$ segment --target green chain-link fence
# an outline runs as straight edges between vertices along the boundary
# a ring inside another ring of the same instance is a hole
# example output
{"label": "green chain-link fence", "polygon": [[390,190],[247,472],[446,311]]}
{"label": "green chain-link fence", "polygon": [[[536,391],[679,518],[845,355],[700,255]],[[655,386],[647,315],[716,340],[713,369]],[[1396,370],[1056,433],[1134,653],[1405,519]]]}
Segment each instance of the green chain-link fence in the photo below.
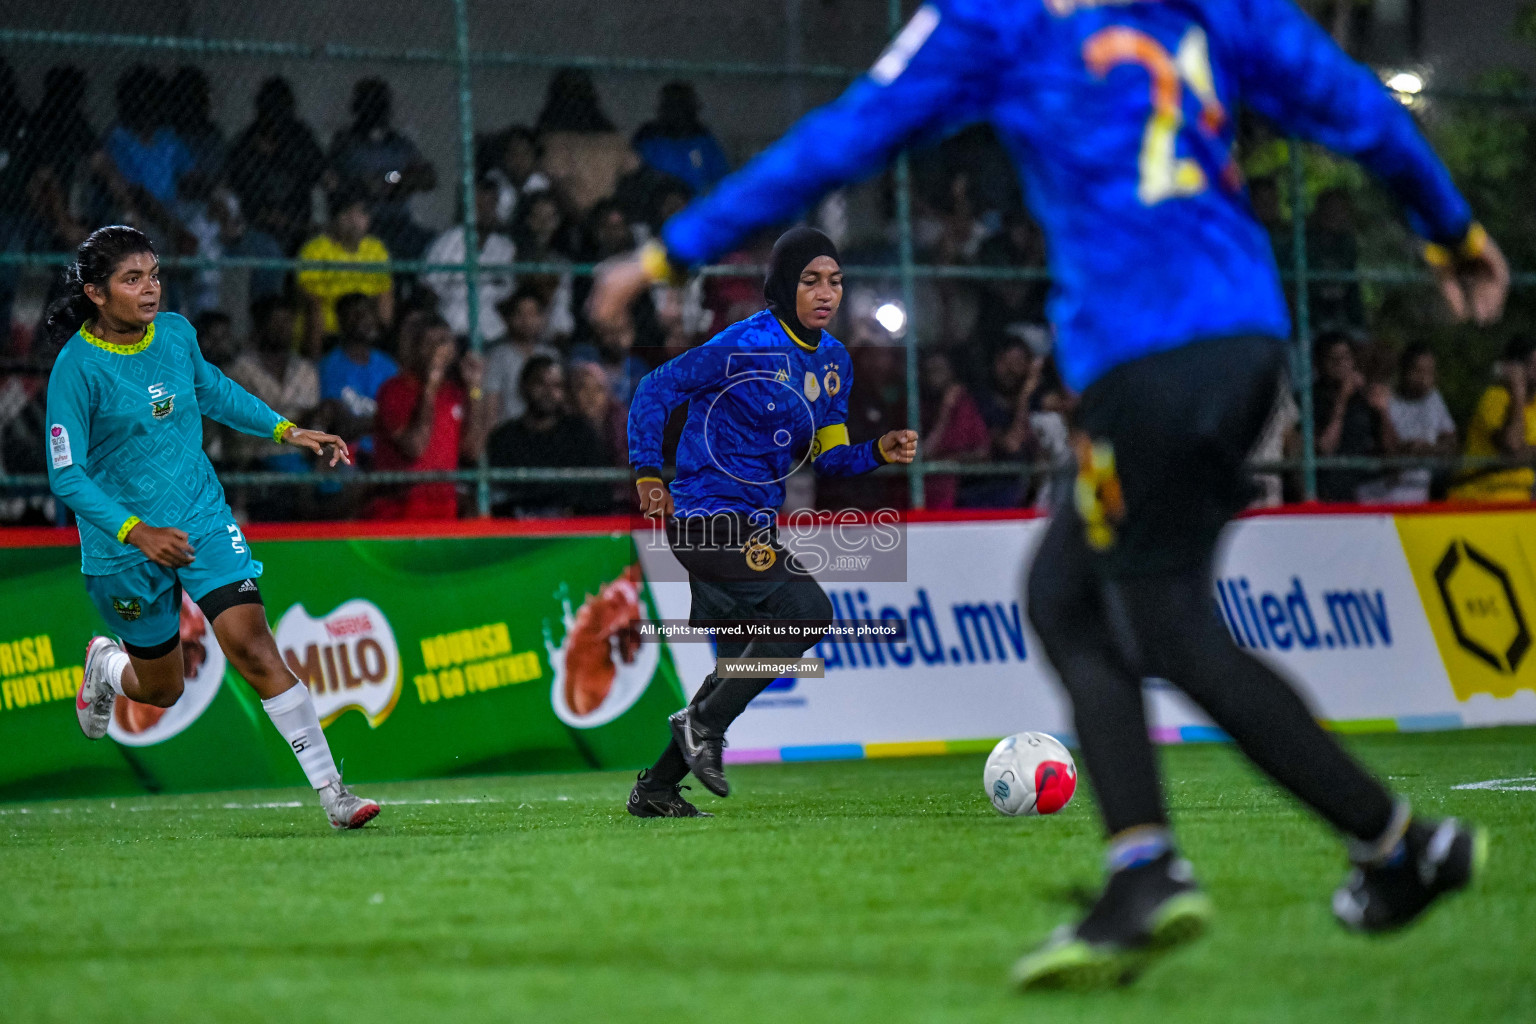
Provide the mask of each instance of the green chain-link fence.
{"label": "green chain-link fence", "polygon": [[[106,3],[16,13],[0,31],[9,80],[0,87],[0,318],[5,379],[0,395],[0,485],[10,521],[43,515],[41,392],[54,348],[36,323],[74,246],[91,227],[126,220],[154,236],[167,272],[167,305],[198,322],[206,354],[281,410],[362,429],[372,395],[335,393],[321,372],[294,370],[290,360],[321,357],[339,334],[408,354],[420,347],[434,315],[501,369],[498,413],[515,412],[515,360],[493,354],[511,336],[601,370],[572,374],[571,399],[606,445],[604,465],[545,468],[490,444],[458,469],[412,472],[384,465],[344,477],[297,471],[221,436],[213,453],[232,498],[264,517],[362,514],[366,491],[454,480],[471,512],[621,508],[629,474],[598,384],[622,400],[637,373],[750,310],[763,249],[759,243],[706,270],[682,298],[656,295],[617,339],[585,323],[581,305],[594,263],[648,235],[667,214],[837,92],[870,63],[905,16],[900,0],[761,6],[682,4],[505,5],[472,0],[333,2],[243,9],[184,1],[150,4],[131,32]],[[1030,360],[1046,351],[1043,254],[1000,150],[986,132],[969,131],[938,148],[903,156],[876,182],[844,191],[813,213],[841,242],[851,285],[838,331],[857,353],[853,432],[911,425],[930,436],[905,478],[824,491],[821,501],[1014,504],[1031,499],[1064,453],[1062,426],[1071,398]],[[1512,459],[1463,460],[1447,452],[1317,454],[1312,338],[1340,330],[1373,380],[1386,351],[1425,341],[1439,354],[1445,393],[1460,422],[1470,415],[1508,332],[1529,322],[1532,274],[1518,273],[1509,327],[1482,333],[1445,327],[1409,238],[1358,170],[1246,129],[1242,152],[1296,301],[1296,444],[1256,456],[1293,499],[1336,490],[1342,472],[1377,478],[1414,467],[1445,475]],[[1502,90],[1408,95],[1485,219],[1519,265],[1536,265],[1536,240],[1522,195],[1530,98],[1505,83]],[[946,366],[921,359],[929,349],[944,352],[959,378],[975,380],[992,439],[966,442],[944,388]],[[531,334],[517,318],[526,291],[536,293],[544,322]],[[347,223],[349,210],[366,213],[366,247]],[[346,292],[367,294],[374,317],[361,313]]]}

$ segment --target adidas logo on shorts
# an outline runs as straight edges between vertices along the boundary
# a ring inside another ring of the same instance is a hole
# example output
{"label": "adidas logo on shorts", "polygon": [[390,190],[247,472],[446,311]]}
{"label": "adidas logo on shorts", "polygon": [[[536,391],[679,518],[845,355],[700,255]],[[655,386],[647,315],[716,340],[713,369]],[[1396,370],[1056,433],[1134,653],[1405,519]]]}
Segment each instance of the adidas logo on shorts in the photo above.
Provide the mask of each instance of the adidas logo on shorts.
{"label": "adidas logo on shorts", "polygon": [[237,593],[247,593],[256,591],[257,587],[252,579],[245,579],[237,589]]}

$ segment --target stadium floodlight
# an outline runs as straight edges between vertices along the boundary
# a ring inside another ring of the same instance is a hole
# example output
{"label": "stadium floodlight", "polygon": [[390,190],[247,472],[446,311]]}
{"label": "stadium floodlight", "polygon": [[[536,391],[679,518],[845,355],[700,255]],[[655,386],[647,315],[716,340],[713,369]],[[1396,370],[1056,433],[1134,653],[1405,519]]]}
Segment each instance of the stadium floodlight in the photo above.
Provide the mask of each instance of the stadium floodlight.
{"label": "stadium floodlight", "polygon": [[874,318],[886,331],[893,335],[899,335],[907,324],[907,313],[900,303],[893,301],[887,301],[879,306],[874,312]]}
{"label": "stadium floodlight", "polygon": [[1400,102],[1407,106],[1413,106],[1420,99],[1425,87],[1424,76],[1412,71],[1396,71],[1382,74],[1384,82]]}

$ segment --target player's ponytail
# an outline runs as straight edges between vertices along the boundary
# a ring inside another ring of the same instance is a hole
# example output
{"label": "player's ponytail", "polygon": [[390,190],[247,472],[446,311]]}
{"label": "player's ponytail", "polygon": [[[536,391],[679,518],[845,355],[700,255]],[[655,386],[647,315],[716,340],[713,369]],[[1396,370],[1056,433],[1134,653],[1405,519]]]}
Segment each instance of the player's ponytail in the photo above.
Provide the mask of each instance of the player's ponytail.
{"label": "player's ponytail", "polygon": [[67,294],[49,307],[45,322],[46,337],[56,346],[62,346],[86,322],[96,315],[96,306],[82,290],[87,283],[105,290],[111,277],[125,257],[141,253],[155,254],[153,244],[143,232],[125,225],[114,225],[97,229],[81,243],[77,250],[75,261],[67,267],[65,275]]}

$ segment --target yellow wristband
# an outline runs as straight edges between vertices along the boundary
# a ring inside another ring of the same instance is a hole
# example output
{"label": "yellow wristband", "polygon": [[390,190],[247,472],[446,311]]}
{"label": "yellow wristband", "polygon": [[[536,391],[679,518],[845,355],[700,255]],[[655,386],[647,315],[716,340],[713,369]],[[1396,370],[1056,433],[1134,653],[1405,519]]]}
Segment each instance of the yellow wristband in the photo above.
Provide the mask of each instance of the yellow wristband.
{"label": "yellow wristband", "polygon": [[296,428],[296,425],[290,421],[283,419],[274,427],[273,434],[273,439],[275,443],[282,444],[285,433],[290,429]]}
{"label": "yellow wristband", "polygon": [[646,243],[639,251],[639,257],[642,269],[653,282],[679,286],[685,283],[687,277],[677,271],[669,260],[665,246],[656,239]]}
{"label": "yellow wristband", "polygon": [[1481,256],[1485,250],[1490,239],[1488,232],[1480,223],[1474,223],[1469,229],[1465,237],[1454,249],[1433,243],[1427,243],[1424,247],[1423,255],[1426,262],[1435,269],[1450,269],[1460,262],[1472,260]]}
{"label": "yellow wristband", "polygon": [[116,535],[119,543],[126,544],[128,535],[136,525],[139,525],[142,521],[138,516],[130,516],[122,525]]}
{"label": "yellow wristband", "polygon": [[638,484],[646,482],[652,482],[663,483],[664,481],[658,477],[641,477],[636,479],[635,483]]}

